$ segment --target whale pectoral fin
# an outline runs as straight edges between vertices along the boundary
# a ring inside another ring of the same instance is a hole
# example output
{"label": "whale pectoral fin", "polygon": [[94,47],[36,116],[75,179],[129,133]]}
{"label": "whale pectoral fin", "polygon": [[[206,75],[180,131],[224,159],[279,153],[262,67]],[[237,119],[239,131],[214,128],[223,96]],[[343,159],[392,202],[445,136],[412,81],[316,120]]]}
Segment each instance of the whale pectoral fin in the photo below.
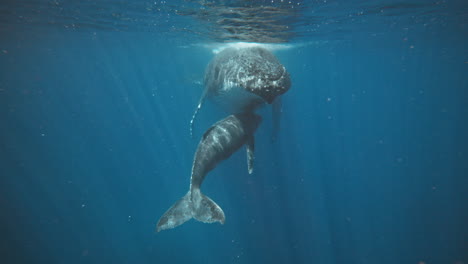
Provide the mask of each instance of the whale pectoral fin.
{"label": "whale pectoral fin", "polygon": [[248,173],[251,174],[253,173],[254,161],[254,137],[253,135],[249,137],[246,144],[247,153],[247,157]]}
{"label": "whale pectoral fin", "polygon": [[191,119],[190,124],[190,135],[193,139],[193,128],[195,119],[204,102],[206,95],[206,90],[205,90],[202,95],[199,101],[196,109]]}
{"label": "whale pectoral fin", "polygon": [[275,141],[278,135],[280,129],[280,125],[282,109],[282,101],[281,97],[277,97],[273,103],[272,104],[272,121],[273,125],[272,134],[272,141]]}

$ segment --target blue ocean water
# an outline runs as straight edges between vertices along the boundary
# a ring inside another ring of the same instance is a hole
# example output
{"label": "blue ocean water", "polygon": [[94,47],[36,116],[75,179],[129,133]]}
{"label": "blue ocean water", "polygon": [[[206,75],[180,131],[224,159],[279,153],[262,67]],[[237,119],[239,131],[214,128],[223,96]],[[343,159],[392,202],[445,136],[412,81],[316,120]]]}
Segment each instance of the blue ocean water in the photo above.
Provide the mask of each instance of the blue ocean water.
{"label": "blue ocean water", "polygon": [[[465,1],[187,1],[69,1],[6,1],[0,9],[0,199],[0,263],[407,263],[422,264],[445,263],[468,264],[468,6]],[[265,120],[256,134],[255,173],[248,175],[243,149],[210,172],[202,190],[222,207],[226,215],[226,224],[205,224],[192,220],[174,229],[155,233],[155,225],[160,216],[187,191],[193,156],[200,138],[209,126],[227,115],[208,102],[197,117],[193,139],[189,133],[189,123],[203,89],[204,69],[221,46],[239,41],[269,44],[291,75],[292,87],[283,97],[281,129],[277,139],[271,142],[272,119],[270,107],[259,109]]]}

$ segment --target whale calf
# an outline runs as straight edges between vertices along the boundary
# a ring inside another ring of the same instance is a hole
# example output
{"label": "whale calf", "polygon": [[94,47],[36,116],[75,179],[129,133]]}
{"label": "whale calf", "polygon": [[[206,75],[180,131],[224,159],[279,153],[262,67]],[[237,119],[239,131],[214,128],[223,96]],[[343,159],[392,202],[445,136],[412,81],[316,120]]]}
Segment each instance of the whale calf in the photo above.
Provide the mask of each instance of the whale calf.
{"label": "whale calf", "polygon": [[[236,48],[232,47],[225,49],[216,55],[208,65],[205,72],[204,83],[205,87],[194,114],[190,122],[190,133],[193,134],[193,127],[194,121],[206,98],[208,98],[217,104],[229,114],[243,112],[253,111],[260,106],[266,104],[273,104],[277,109],[272,112],[275,116],[279,113],[278,109],[281,105],[277,97],[283,94],[289,90],[291,86],[290,76],[286,69],[270,51],[261,47],[250,47]],[[274,117],[274,121],[279,119]]]}
{"label": "whale calf", "polygon": [[228,158],[245,144],[247,148],[248,170],[251,174],[253,170],[254,134],[262,119],[259,115],[250,112],[244,113],[231,115],[224,119],[217,122],[206,131],[198,145],[193,162],[189,191],[170,208],[169,208],[159,220],[157,224],[157,232],[167,229],[171,229],[180,225],[192,218],[205,223],[210,223],[219,222],[224,225],[225,217],[223,210],[213,201],[208,197],[202,194],[200,190],[201,185],[207,174],[213,169],[222,161]]}

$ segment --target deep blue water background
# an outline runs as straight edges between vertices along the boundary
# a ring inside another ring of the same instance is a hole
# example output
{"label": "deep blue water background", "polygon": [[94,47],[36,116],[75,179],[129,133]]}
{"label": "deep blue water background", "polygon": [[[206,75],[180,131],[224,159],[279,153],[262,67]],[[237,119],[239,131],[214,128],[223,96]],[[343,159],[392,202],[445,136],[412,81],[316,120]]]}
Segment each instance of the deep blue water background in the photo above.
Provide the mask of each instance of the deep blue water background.
{"label": "deep blue water background", "polygon": [[456,22],[426,31],[392,31],[378,36],[358,32],[348,39],[299,43],[293,48],[274,52],[291,74],[293,86],[283,97],[284,102],[281,132],[277,141],[271,142],[270,108],[261,109],[264,121],[256,136],[256,162],[254,175],[247,174],[244,150],[240,151],[209,174],[202,190],[221,206],[227,215],[225,225],[199,223],[193,220],[173,230],[155,233],[155,225],[160,216],[187,191],[193,154],[204,130],[224,116],[215,105],[206,104],[198,117],[193,140],[189,134],[189,121],[201,93],[204,68],[214,55],[210,49],[200,46],[182,46],[176,41],[148,33],[123,32],[65,31],[52,28],[4,31],[0,43],[0,155],[1,263],[416,263],[468,263],[468,122],[468,44],[465,24]]}

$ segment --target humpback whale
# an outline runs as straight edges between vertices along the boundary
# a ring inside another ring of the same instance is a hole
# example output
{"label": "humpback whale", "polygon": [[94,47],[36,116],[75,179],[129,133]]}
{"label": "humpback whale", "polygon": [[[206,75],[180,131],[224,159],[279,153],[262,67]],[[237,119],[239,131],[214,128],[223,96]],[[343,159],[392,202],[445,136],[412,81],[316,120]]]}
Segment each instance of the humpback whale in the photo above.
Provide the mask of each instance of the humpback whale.
{"label": "humpback whale", "polygon": [[159,220],[157,224],[157,232],[162,230],[174,228],[193,218],[204,223],[210,223],[219,222],[224,225],[225,217],[223,210],[212,200],[208,197],[202,194],[200,190],[201,185],[207,174],[216,167],[218,163],[228,158],[245,144],[247,147],[247,154],[248,170],[250,174],[253,171],[254,133],[261,121],[261,117],[251,112],[231,115],[224,119],[217,122],[206,131],[198,145],[193,162],[189,191],[170,208],[169,208]]}
{"label": "humpback whale", "polygon": [[291,86],[290,76],[286,69],[270,51],[261,47],[250,47],[236,48],[233,47],[225,49],[216,55],[208,65],[206,69],[204,80],[205,88],[190,122],[190,133],[193,134],[193,127],[194,121],[206,98],[211,99],[229,114],[253,111],[260,106],[266,104],[273,104],[274,109],[273,113],[274,117],[274,123],[278,121],[279,110],[281,103],[277,97],[289,90]]}

